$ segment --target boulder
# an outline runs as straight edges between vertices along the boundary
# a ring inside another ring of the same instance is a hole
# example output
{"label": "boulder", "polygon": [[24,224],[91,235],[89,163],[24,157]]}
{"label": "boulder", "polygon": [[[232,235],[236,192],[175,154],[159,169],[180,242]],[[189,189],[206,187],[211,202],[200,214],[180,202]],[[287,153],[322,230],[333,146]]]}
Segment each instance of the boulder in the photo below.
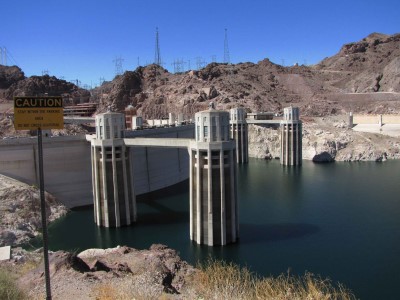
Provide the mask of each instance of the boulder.
{"label": "boulder", "polygon": [[327,163],[334,162],[334,158],[332,157],[330,153],[326,152],[323,152],[318,154],[313,157],[312,161],[316,163]]}

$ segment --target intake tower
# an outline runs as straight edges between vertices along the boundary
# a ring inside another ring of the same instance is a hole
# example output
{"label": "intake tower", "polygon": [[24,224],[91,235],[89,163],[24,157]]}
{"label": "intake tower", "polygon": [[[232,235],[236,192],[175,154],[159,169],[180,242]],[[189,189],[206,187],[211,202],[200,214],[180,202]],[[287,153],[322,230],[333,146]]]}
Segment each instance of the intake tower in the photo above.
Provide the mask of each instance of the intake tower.
{"label": "intake tower", "polygon": [[295,107],[288,107],[284,109],[284,114],[283,119],[280,124],[281,138],[281,156],[280,160],[281,164],[286,165],[302,165],[302,124],[299,118],[299,108]]}
{"label": "intake tower", "polygon": [[223,245],[236,242],[238,238],[238,231],[236,165],[236,146],[235,141],[229,139],[229,112],[217,111],[212,106],[209,110],[195,113],[195,140],[190,141],[189,149],[190,163],[190,239],[199,244],[205,244],[210,246],[217,245]]}
{"label": "intake tower", "polygon": [[94,205],[94,216],[95,222],[98,226],[111,227],[119,227],[125,225],[129,225],[136,220],[136,202],[130,165],[129,153],[129,149],[125,146],[123,138],[123,131],[125,127],[124,114],[108,112],[96,116],[96,138],[91,140],[92,173]]}
{"label": "intake tower", "polygon": [[245,109],[241,108],[234,108],[230,110],[230,137],[236,141],[237,163],[248,163],[248,125],[246,121],[246,113]]}

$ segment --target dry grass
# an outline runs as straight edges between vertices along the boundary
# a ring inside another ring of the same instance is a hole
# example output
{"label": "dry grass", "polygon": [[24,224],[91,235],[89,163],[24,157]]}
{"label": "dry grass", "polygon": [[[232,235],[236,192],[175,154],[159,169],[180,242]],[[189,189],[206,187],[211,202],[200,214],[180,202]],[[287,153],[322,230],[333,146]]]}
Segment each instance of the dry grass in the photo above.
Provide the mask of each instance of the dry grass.
{"label": "dry grass", "polygon": [[185,286],[178,295],[166,294],[156,273],[146,272],[128,277],[112,283],[104,283],[97,285],[93,292],[97,300],[106,300],[115,299],[120,300],[135,299],[139,300],[152,299],[195,299],[210,300],[214,299],[257,300],[269,299],[278,300],[350,300],[356,299],[352,293],[341,285],[334,285],[330,280],[321,278],[308,273],[301,277],[288,274],[283,274],[277,277],[260,277],[253,273],[247,268],[223,261],[209,259],[206,263],[199,265],[196,272],[187,280]]}
{"label": "dry grass", "polygon": [[163,287],[155,274],[151,274],[150,272],[144,272],[138,275],[128,276],[112,283],[103,283],[99,284],[94,288],[93,292],[97,300],[127,300],[133,299],[137,300],[158,299],[164,299]]}
{"label": "dry grass", "polygon": [[123,300],[118,296],[120,296],[118,291],[114,286],[109,283],[104,283],[97,286],[96,287],[95,292],[95,296],[97,300],[110,300],[119,299]]}
{"label": "dry grass", "polygon": [[261,299],[288,300],[304,299],[311,300],[325,300],[336,299],[345,300],[356,299],[354,295],[349,291],[345,289],[342,285],[334,286],[330,280],[324,279],[309,273],[301,277],[294,276],[289,274],[285,275],[281,275],[276,278],[269,277],[265,278],[261,278],[248,270],[232,263],[210,259],[207,263],[198,267],[200,270],[193,279],[192,283],[192,287],[198,298],[207,299]]}
{"label": "dry grass", "polygon": [[14,300],[25,299],[26,297],[22,290],[17,286],[15,276],[12,275],[12,273],[2,268],[0,270],[0,299],[10,300]]}

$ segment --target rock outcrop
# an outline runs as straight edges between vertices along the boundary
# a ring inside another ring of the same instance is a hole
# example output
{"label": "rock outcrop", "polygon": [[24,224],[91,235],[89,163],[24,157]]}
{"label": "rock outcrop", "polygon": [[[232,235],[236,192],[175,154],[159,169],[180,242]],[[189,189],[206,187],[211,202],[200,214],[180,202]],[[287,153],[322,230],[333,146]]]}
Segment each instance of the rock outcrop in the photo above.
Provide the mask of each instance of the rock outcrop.
{"label": "rock outcrop", "polygon": [[[77,254],[61,251],[54,252],[49,254],[49,266],[52,283],[52,296],[57,299],[88,299],[99,298],[104,289],[111,293],[110,297],[117,298],[122,295],[129,295],[138,298],[149,298],[152,294],[155,298],[163,293],[172,294],[180,294],[185,287],[186,280],[195,272],[194,268],[179,257],[176,251],[160,244],[154,244],[147,250],[139,250],[125,246],[107,249],[89,249]],[[44,287],[43,264],[19,278],[20,283],[29,293],[29,297],[34,298],[45,294]],[[108,290],[112,285],[119,289]]]}
{"label": "rock outcrop", "polygon": [[40,96],[46,94],[54,96],[64,96],[64,98],[72,99],[71,104],[75,103],[88,102],[90,97],[90,92],[86,90],[81,89],[72,83],[57,78],[53,76],[46,75],[42,76],[32,76],[28,78],[25,78],[14,83],[9,87],[5,93],[5,98],[11,99],[15,96]]}
{"label": "rock outcrop", "polygon": [[62,96],[69,103],[65,103],[65,105],[88,102],[91,94],[88,90],[82,89],[74,84],[50,75],[25,77],[23,72],[18,66],[6,66],[0,65],[0,99],[12,100],[14,96],[41,96],[47,94],[53,96]]}
{"label": "rock outcrop", "polygon": [[7,89],[14,84],[24,79],[25,79],[25,77],[24,73],[19,67],[15,66],[8,66],[0,65],[0,90],[3,89]]}
{"label": "rock outcrop", "polygon": [[[26,242],[40,233],[41,225],[40,198],[40,192],[37,187],[31,186],[5,176],[0,175],[0,246],[8,245],[13,246],[21,244]],[[66,214],[67,210],[65,206],[61,205],[54,197],[45,192],[46,206],[46,214],[49,222],[53,221],[61,216]]]}

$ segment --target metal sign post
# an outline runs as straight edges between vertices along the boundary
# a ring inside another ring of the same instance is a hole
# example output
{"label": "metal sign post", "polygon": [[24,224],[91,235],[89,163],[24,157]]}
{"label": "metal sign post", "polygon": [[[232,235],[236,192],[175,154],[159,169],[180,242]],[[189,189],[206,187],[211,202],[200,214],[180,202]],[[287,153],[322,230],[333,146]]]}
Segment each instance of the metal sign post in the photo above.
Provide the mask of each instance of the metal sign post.
{"label": "metal sign post", "polygon": [[41,214],[43,245],[44,267],[46,290],[46,300],[52,300],[51,292],[49,267],[48,248],[48,237],[45,195],[44,182],[43,159],[42,134],[42,129],[63,129],[64,125],[63,118],[63,111],[62,98],[58,96],[54,97],[47,96],[43,97],[14,97],[14,126],[16,130],[37,130],[38,144],[39,178],[41,209]]}
{"label": "metal sign post", "polygon": [[38,144],[39,169],[40,192],[41,210],[42,231],[43,243],[44,264],[46,291],[46,299],[51,300],[52,298],[51,294],[50,277],[49,267],[48,250],[48,238],[47,227],[46,208],[44,186],[43,158],[42,137],[42,132],[41,128],[37,128]]}

